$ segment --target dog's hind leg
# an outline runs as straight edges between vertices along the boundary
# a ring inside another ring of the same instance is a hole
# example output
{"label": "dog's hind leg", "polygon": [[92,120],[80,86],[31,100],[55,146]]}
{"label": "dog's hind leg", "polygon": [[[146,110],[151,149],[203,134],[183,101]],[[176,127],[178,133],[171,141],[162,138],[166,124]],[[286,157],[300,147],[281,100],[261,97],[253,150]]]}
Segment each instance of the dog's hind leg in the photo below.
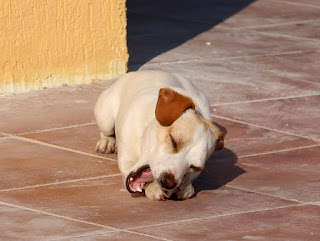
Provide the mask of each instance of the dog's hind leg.
{"label": "dog's hind leg", "polygon": [[100,132],[100,139],[97,143],[95,148],[97,152],[106,153],[110,153],[117,152],[117,149],[115,135],[115,116],[114,114],[118,108],[114,101],[116,98],[112,92],[112,89],[108,89],[102,93],[97,102],[95,106],[95,116]]}
{"label": "dog's hind leg", "polygon": [[115,128],[114,119],[110,114],[108,115],[100,113],[97,113],[96,116],[97,123],[100,130],[100,139],[97,143],[95,148],[97,152],[106,153],[112,153],[117,152],[115,134]]}

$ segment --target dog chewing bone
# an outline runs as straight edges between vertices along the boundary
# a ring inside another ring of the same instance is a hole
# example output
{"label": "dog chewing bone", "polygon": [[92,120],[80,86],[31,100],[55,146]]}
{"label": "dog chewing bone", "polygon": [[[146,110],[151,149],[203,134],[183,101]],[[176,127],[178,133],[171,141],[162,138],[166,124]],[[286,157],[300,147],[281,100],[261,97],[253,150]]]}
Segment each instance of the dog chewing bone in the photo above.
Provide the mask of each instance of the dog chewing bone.
{"label": "dog chewing bone", "polygon": [[162,200],[174,193],[181,199],[190,198],[194,193],[192,182],[204,168],[205,163],[214,150],[222,149],[224,134],[212,123],[210,103],[203,93],[199,90],[188,80],[180,75],[159,71],[138,71],[124,75],[101,94],[95,106],[95,115],[100,132],[101,139],[97,144],[97,150],[101,152],[111,152],[117,150],[119,168],[123,176],[127,190],[132,193],[144,191],[146,196],[153,200]]}

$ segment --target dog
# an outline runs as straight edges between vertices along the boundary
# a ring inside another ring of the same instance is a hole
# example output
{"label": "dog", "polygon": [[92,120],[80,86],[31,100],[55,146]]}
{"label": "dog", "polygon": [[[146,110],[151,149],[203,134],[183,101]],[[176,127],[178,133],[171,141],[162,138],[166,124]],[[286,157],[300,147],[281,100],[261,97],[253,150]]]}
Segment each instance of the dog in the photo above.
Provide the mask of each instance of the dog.
{"label": "dog", "polygon": [[150,70],[144,71],[130,72],[121,77],[99,96],[94,110],[96,121],[100,131],[100,139],[97,143],[96,152],[107,153],[117,152],[119,168],[124,178],[125,186],[130,193],[145,193],[146,197],[152,200],[165,200],[173,195],[177,198],[183,200],[194,196],[193,180],[197,178],[204,168],[206,160],[210,157],[213,151],[222,149],[224,145],[224,135],[212,121],[210,104],[206,96],[189,81],[179,74]]}

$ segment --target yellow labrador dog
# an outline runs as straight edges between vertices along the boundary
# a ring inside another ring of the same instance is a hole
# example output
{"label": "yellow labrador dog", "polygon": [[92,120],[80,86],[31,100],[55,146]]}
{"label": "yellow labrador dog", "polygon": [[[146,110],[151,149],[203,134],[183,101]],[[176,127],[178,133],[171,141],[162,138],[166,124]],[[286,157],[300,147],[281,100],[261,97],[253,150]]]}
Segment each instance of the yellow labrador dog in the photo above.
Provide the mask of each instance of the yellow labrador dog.
{"label": "yellow labrador dog", "polygon": [[100,132],[101,139],[97,142],[96,150],[103,153],[118,152],[118,166],[125,180],[126,189],[131,193],[142,192],[151,200],[163,200],[174,194],[179,199],[189,199],[194,193],[192,182],[204,168],[206,161],[214,150],[223,149],[223,133],[211,122],[211,111],[209,102],[205,95],[189,81],[180,75],[159,71],[140,71],[129,73],[120,78],[109,88],[102,93],[95,106],[95,115]]}

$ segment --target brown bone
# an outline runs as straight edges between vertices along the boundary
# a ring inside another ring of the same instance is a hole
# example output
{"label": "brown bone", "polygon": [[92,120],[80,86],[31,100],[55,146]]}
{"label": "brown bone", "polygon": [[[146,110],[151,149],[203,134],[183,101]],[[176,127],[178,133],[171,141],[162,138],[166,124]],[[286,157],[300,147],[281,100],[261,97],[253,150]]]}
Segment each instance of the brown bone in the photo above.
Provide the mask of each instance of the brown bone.
{"label": "brown bone", "polygon": [[164,126],[170,126],[175,120],[179,118],[184,111],[189,108],[190,108],[194,110],[195,106],[191,98],[184,96],[169,88],[162,88],[161,90],[160,88],[158,100],[155,112],[156,118],[161,125]]}

